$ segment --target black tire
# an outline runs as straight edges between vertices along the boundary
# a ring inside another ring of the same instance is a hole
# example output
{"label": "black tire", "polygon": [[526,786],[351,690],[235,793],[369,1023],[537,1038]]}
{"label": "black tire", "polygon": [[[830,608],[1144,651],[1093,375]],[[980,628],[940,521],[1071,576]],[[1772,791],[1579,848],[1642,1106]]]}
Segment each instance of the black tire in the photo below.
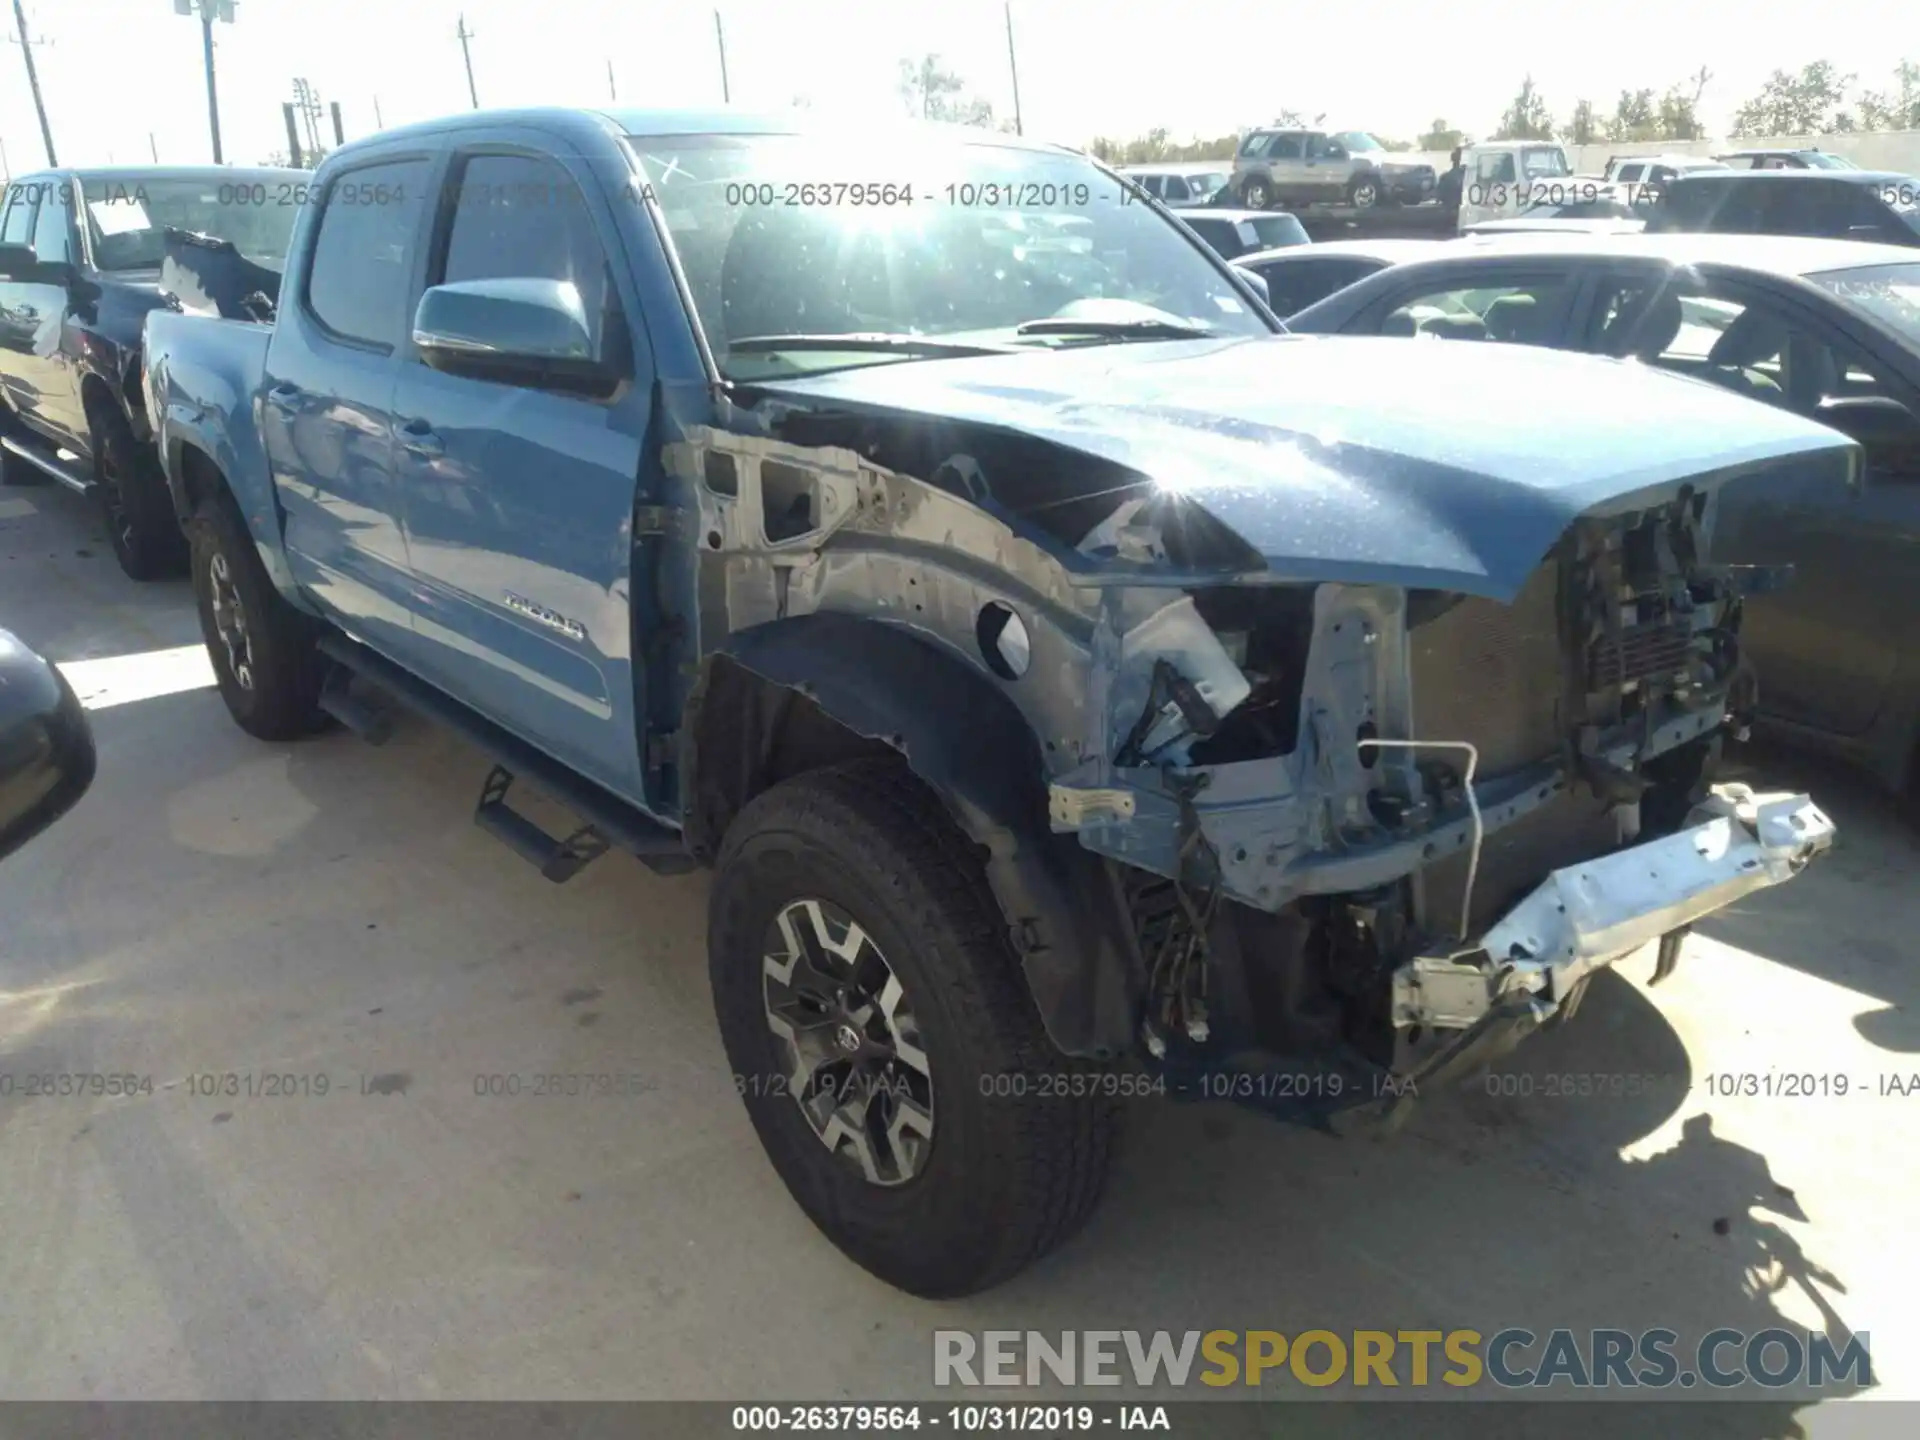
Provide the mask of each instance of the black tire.
{"label": "black tire", "polygon": [[[246,525],[230,496],[223,489],[201,504],[190,528],[192,581],[202,630],[222,697],[237,725],[262,740],[283,741],[313,733],[326,725],[317,704],[325,663],[315,646],[319,624],[289,605],[273,587]],[[237,611],[242,627],[237,644],[221,628]]]}
{"label": "black tire", "polygon": [[176,577],[187,572],[188,546],[173,509],[163,473],[151,446],[140,445],[119,406],[103,401],[91,406],[90,420],[96,489],[110,544],[123,571],[132,579],[144,581]]}
{"label": "black tire", "polygon": [[1353,178],[1348,187],[1347,202],[1352,208],[1371,209],[1381,203],[1382,195],[1379,178],[1369,174],[1361,174]]}
{"label": "black tire", "polygon": [[1271,207],[1275,195],[1270,182],[1259,176],[1248,177],[1241,187],[1240,198],[1246,208],[1256,210],[1265,210]]}
{"label": "black tire", "polygon": [[[849,1257],[887,1283],[926,1299],[956,1297],[984,1290],[1009,1278],[1076,1232],[1099,1200],[1114,1150],[1119,1116],[1112,1099],[1073,1093],[1072,1074],[1092,1075],[1054,1050],[1028,993],[977,853],[929,790],[896,763],[868,760],[806,773],[758,795],[730,825],[719,857],[708,917],[711,977],[722,1038],[746,1107],[772,1164],[807,1216]],[[903,988],[931,1084],[932,1136],[909,1179],[875,1184],[848,1156],[827,1147],[787,1086],[788,1064],[772,1031],[764,967],[778,915],[805,898],[839,907],[865,931]]]}

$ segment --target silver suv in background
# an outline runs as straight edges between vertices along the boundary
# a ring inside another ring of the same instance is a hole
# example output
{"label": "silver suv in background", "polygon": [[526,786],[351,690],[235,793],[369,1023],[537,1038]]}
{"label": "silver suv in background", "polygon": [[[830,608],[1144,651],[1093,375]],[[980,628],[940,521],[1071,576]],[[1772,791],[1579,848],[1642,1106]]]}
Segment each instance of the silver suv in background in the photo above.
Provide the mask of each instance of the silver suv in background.
{"label": "silver suv in background", "polygon": [[1436,180],[1430,164],[1398,161],[1370,135],[1361,131],[1326,132],[1318,130],[1276,127],[1252,131],[1243,139],[1234,161],[1231,189],[1248,208],[1265,209],[1277,203],[1346,205],[1364,209],[1388,200],[1416,204],[1434,197]]}
{"label": "silver suv in background", "polygon": [[1174,208],[1208,204],[1228,188],[1230,177],[1230,163],[1223,160],[1203,163],[1126,166],[1117,167],[1118,172],[1133,181],[1149,194]]}

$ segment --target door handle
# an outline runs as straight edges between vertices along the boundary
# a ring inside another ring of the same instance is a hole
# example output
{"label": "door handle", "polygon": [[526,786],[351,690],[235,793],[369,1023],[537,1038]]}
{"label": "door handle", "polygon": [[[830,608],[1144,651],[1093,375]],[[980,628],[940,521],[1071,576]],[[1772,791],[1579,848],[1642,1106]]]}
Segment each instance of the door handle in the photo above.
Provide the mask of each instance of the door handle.
{"label": "door handle", "polygon": [[437,456],[444,453],[444,442],[425,418],[415,417],[404,424],[400,430],[401,443],[403,448],[412,453],[427,457]]}

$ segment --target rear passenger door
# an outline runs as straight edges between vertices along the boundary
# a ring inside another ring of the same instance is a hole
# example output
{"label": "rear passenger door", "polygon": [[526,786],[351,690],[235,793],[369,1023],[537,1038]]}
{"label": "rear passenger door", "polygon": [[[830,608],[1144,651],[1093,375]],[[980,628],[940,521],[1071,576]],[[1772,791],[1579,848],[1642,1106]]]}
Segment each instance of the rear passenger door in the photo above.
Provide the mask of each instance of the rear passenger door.
{"label": "rear passenger door", "polygon": [[435,157],[422,149],[373,153],[330,176],[304,236],[299,295],[282,297],[263,377],[262,438],[285,515],[285,544],[294,578],[363,638],[404,664],[418,665],[411,616],[412,576],[401,527],[402,500],[394,478],[391,408],[400,350],[408,331],[409,301],[423,257],[425,224],[435,177]]}
{"label": "rear passenger door", "polygon": [[451,374],[428,367],[405,341],[395,399],[396,474],[405,498],[407,536],[416,582],[415,617],[431,678],[556,758],[636,803],[647,804],[637,734],[631,595],[652,583],[633,572],[635,501],[652,410],[653,367],[614,214],[587,163],[542,137],[504,130],[479,134],[453,157],[424,285],[513,278],[559,280],[577,287],[585,314],[605,335],[624,329],[632,357],[630,374],[606,399]]}

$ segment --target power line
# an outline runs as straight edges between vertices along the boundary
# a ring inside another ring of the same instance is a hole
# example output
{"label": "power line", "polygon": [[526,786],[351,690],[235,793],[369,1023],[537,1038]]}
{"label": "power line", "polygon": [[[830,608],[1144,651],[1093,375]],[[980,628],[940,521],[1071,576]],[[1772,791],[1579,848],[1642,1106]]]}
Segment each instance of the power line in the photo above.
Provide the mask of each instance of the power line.
{"label": "power line", "polygon": [[723,103],[730,103],[730,87],[728,77],[725,40],[720,11],[716,8],[714,12],[714,19],[723,92]]}

